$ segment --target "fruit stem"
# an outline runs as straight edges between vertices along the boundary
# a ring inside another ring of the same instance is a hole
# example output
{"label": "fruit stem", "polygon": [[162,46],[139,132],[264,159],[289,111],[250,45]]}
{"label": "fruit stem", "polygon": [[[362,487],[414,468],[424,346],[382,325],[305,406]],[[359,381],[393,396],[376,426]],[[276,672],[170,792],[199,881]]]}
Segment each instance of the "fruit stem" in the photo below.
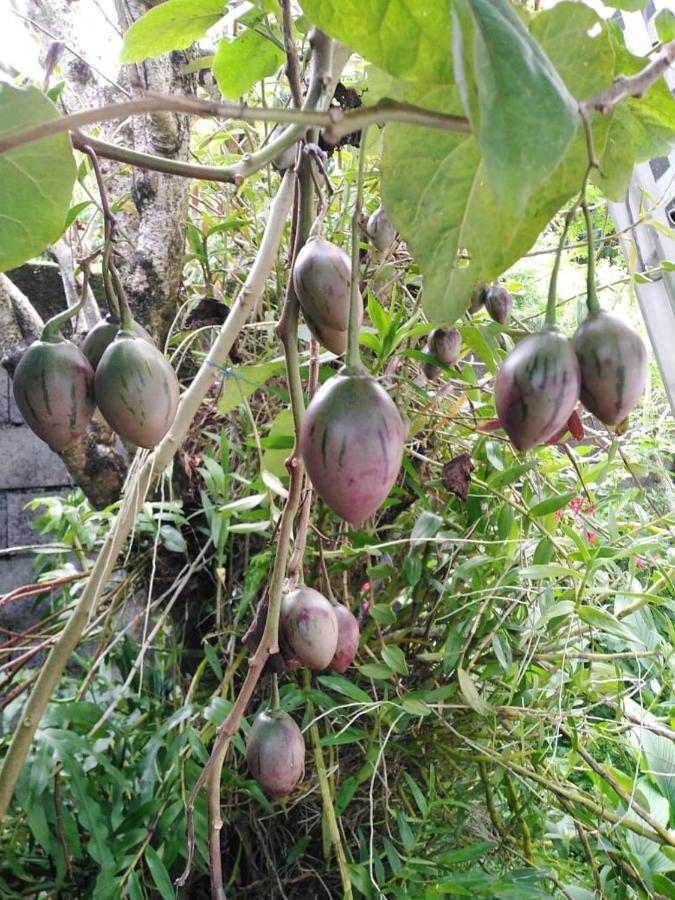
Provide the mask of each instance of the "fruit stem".
{"label": "fruit stem", "polygon": [[368,128],[362,130],[359,160],[356,195],[352,217],[351,275],[350,290],[350,300],[346,357],[346,369],[356,372],[361,369],[361,358],[359,344],[360,323],[359,318],[359,305],[361,301],[359,293],[359,264],[360,250],[359,221],[361,212],[367,138]]}
{"label": "fruit stem", "polygon": [[119,306],[121,326],[118,334],[123,332],[130,335],[134,335],[133,326],[134,322],[129,305],[127,296],[118,271],[112,261],[109,264],[110,273],[113,280],[119,302]]}
{"label": "fruit stem", "polygon": [[79,301],[73,306],[58,314],[49,319],[45,324],[42,331],[41,340],[50,343],[57,343],[64,340],[63,336],[61,333],[61,327],[82,308],[87,298],[88,282],[89,278],[87,270],[83,268],[83,280],[81,294]]}
{"label": "fruit stem", "polygon": [[589,315],[597,315],[601,310],[597,294],[595,268],[595,239],[593,231],[591,215],[584,191],[584,197],[581,205],[586,222],[587,234],[588,261],[587,270],[587,306]]}
{"label": "fruit stem", "polygon": [[272,710],[277,711],[281,709],[279,690],[278,677],[277,673],[274,673],[272,677]]}
{"label": "fruit stem", "polygon": [[545,318],[545,328],[556,328],[557,287],[557,283],[561,260],[563,251],[565,247],[570,226],[575,216],[579,206],[580,199],[579,197],[568,211],[565,218],[554,261],[549,284],[548,299]]}

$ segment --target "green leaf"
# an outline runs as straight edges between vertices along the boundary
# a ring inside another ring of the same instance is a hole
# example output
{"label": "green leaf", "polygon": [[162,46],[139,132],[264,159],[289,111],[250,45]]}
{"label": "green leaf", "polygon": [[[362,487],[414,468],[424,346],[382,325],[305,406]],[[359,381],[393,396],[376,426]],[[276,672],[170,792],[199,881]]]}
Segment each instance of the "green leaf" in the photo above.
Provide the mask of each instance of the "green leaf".
{"label": "green leaf", "polygon": [[164,863],[152,846],[147,846],[144,855],[155,885],[164,900],[175,900],[176,895],[168,872]]}
{"label": "green leaf", "polygon": [[642,10],[647,6],[648,0],[603,0],[605,5],[613,8],[628,11],[638,11]]}
{"label": "green leaf", "polygon": [[364,677],[379,680],[389,680],[392,676],[393,672],[387,665],[380,663],[368,663],[357,667],[359,671]]}
{"label": "green leaf", "polygon": [[469,674],[462,668],[458,666],[457,673],[458,679],[461,692],[467,704],[482,717],[489,715],[491,711],[490,705],[482,698]]}
{"label": "green leaf", "polygon": [[430,707],[423,700],[411,697],[404,697],[401,703],[401,707],[410,715],[423,717],[429,715],[431,711]]}
{"label": "green leaf", "polygon": [[329,689],[342,694],[359,703],[371,704],[374,699],[348,679],[339,675],[327,675],[325,676],[319,676],[318,680],[321,685]]}
{"label": "green leaf", "polygon": [[387,72],[395,76],[412,80],[452,82],[453,78],[452,60],[449,51],[451,40],[449,5],[447,0],[381,0],[367,3],[357,0],[299,0],[305,15],[320,28]]}
{"label": "green leaf", "polygon": [[576,492],[569,492],[547,498],[534,504],[529,509],[530,516],[542,516],[550,514],[559,510],[567,506],[572,499],[576,496]]}
{"label": "green leaf", "polygon": [[392,670],[404,676],[409,674],[409,672],[405,656],[400,648],[395,645],[385,645],[382,649],[381,654],[384,661]]}
{"label": "green leaf", "polygon": [[664,8],[658,12],[654,20],[654,25],[658,39],[663,43],[667,43],[675,39],[675,12]]}
{"label": "green leaf", "polygon": [[233,40],[223,39],[218,46],[214,57],[213,70],[219,89],[226,99],[236,99],[248,93],[255,84],[264,78],[272,75],[279,69],[285,58],[282,50],[270,40],[251,30],[246,30]]}
{"label": "green leaf", "polygon": [[239,366],[229,372],[218,406],[220,414],[225,415],[237,407],[277,373],[283,370],[283,360],[279,359],[256,365]]}
{"label": "green leaf", "polygon": [[150,57],[174,50],[187,48],[195,41],[204,36],[206,32],[224,16],[227,3],[223,0],[168,0],[151,9],[133,24],[126,33],[120,60],[124,63],[138,62]]}
{"label": "green leaf", "polygon": [[[63,133],[18,147],[0,156],[0,272],[20,265],[38,254],[49,244],[57,240],[64,230],[76,176],[76,169],[69,137]],[[0,137],[57,118],[59,114],[53,103],[35,87],[19,89],[0,81]]]}
{"label": "green leaf", "polygon": [[583,577],[582,573],[570,568],[555,564],[538,564],[520,569],[519,573],[520,577],[534,580],[545,579],[556,579],[570,577],[580,579]]}
{"label": "green leaf", "polygon": [[294,429],[292,411],[287,408],[281,410],[273,420],[267,436],[270,442],[264,444],[265,448],[261,463],[261,468],[280,480],[289,477],[285,462],[289,455],[294,443]]}
{"label": "green leaf", "polygon": [[632,644],[636,643],[643,645],[639,637],[630,627],[614,617],[612,614],[603,609],[586,606],[581,606],[578,611],[579,618],[584,622],[599,630]]}
{"label": "green leaf", "polygon": [[455,63],[455,75],[463,105],[479,144],[486,173],[499,208],[503,211],[522,213],[530,197],[551,174],[562,159],[579,126],[577,104],[547,56],[530,34],[507,0],[453,0],[453,52]]}

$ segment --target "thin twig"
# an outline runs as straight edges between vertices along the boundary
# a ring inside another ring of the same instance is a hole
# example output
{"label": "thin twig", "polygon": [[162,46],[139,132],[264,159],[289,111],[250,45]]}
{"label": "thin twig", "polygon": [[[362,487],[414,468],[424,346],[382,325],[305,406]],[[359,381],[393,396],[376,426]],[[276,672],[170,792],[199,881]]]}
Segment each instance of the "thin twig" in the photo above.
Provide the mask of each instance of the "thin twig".
{"label": "thin twig", "polygon": [[643,96],[658,79],[664,75],[675,61],[675,39],[663,46],[657,58],[639,72],[632,76],[618,76],[609,88],[586,101],[582,105],[588,111],[596,110],[604,114],[609,114],[618,103],[627,98]]}

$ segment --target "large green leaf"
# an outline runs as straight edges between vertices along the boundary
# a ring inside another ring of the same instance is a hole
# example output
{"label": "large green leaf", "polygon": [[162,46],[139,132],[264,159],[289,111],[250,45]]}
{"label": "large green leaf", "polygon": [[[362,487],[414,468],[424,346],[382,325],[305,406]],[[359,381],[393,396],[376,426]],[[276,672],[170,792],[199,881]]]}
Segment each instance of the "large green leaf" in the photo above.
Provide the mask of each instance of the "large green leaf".
{"label": "large green leaf", "polygon": [[451,82],[453,78],[453,69],[450,51],[450,21],[448,0],[367,0],[342,0],[338,3],[333,0],[300,0],[305,15],[325,32],[340,41],[383,70],[397,77],[412,80]]}
{"label": "large green leaf", "polygon": [[[67,214],[70,206],[76,170],[69,138],[64,133],[16,148],[0,156],[0,272],[17,266],[36,255],[63,233]],[[35,87],[21,89],[0,82],[0,136],[58,117],[58,111],[51,101]]]}
{"label": "large green leaf", "polygon": [[223,39],[218,46],[213,63],[213,71],[222,95],[229,99],[235,99],[244,95],[260,80],[275,73],[285,59],[284,52],[270,40],[251,30],[246,30],[233,40]]}
{"label": "large green leaf", "polygon": [[606,6],[627,11],[638,11],[642,10],[647,6],[648,0],[603,0]]}
{"label": "large green leaf", "polygon": [[499,207],[506,212],[522,212],[530,197],[555,169],[579,127],[577,104],[541,47],[532,37],[507,0],[453,0],[453,54],[456,80],[465,110],[479,144],[486,173]]}
{"label": "large green leaf", "polygon": [[226,0],[168,0],[151,9],[131,26],[125,35],[121,58],[121,62],[128,63],[136,62],[173,50],[186,48],[193,42],[204,36],[208,29],[218,22],[226,12]]}

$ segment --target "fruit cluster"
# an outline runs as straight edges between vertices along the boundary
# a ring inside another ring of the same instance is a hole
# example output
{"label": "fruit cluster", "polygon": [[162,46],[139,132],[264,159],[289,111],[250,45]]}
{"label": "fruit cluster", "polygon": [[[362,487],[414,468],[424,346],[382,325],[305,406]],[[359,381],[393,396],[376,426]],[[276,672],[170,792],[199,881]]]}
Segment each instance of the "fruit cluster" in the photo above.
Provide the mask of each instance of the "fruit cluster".
{"label": "fruit cluster", "polygon": [[174,371],[167,359],[155,346],[149,334],[134,321],[129,329],[122,328],[119,321],[109,316],[92,329],[80,348],[62,336],[57,326],[64,320],[62,314],[46,324],[41,339],[33,343],[22,356],[14,375],[13,388],[16,403],[29,427],[56,452],[62,453],[83,436],[97,406],[105,420],[119,436],[143,448],[153,448],[166,434],[174,420],[179,396],[179,385]]}

